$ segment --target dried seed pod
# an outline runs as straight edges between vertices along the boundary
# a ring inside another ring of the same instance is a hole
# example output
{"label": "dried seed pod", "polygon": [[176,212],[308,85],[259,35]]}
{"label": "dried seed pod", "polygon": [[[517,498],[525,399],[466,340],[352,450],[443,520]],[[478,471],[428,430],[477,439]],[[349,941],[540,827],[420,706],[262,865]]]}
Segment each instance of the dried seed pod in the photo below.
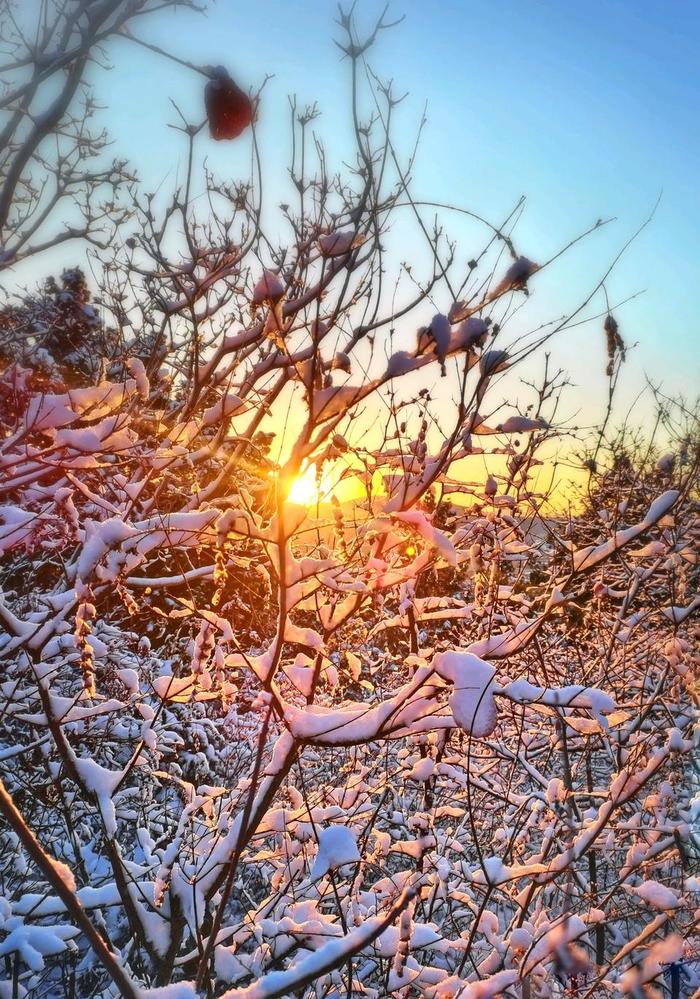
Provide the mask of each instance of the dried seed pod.
{"label": "dried seed pod", "polygon": [[224,67],[218,66],[211,69],[211,78],[206,85],[204,99],[211,137],[217,140],[229,140],[237,137],[252,123],[254,116],[254,109],[252,101],[236,83]]}
{"label": "dried seed pod", "polygon": [[606,336],[606,342],[608,362],[606,373],[609,378],[613,374],[614,363],[617,352],[620,352],[621,360],[624,362],[626,354],[626,350],[624,342],[620,336],[618,324],[612,314],[608,314],[604,322],[604,329]]}

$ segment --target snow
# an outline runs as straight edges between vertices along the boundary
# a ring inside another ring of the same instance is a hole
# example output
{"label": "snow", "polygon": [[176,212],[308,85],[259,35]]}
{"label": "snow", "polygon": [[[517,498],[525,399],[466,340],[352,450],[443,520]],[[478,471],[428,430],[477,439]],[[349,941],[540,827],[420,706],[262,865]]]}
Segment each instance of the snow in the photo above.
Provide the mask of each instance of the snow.
{"label": "snow", "polygon": [[331,386],[327,388],[316,390],[313,394],[313,402],[312,413],[315,418],[325,421],[346,412],[368,394],[367,388],[360,385],[344,385],[342,386]]}
{"label": "snow", "polygon": [[68,943],[78,932],[72,925],[54,924],[50,926],[40,926],[23,924],[20,920],[12,918],[5,922],[4,929],[7,935],[0,943],[0,957],[17,952],[24,964],[34,972],[43,971],[46,965],[44,958],[60,954],[68,950]]}
{"label": "snow", "polygon": [[142,988],[138,989],[138,993],[139,999],[198,999],[199,995],[194,982],[188,981],[182,981],[162,987],[150,988]]}
{"label": "snow", "polygon": [[0,506],[0,555],[22,546],[29,542],[37,526],[37,515],[12,505]]}
{"label": "snow", "polygon": [[352,374],[352,364],[351,359],[348,354],[342,351],[337,351],[334,356],[332,366],[333,370],[339,370],[348,374]]}
{"label": "snow", "polygon": [[502,633],[496,633],[482,640],[472,643],[469,647],[469,651],[478,656],[487,656],[491,658],[507,658],[514,655],[525,647],[537,633],[542,623],[540,617],[532,620],[525,619],[520,621],[512,628]]}
{"label": "snow", "polygon": [[135,523],[130,529],[136,540],[133,546],[138,553],[145,555],[160,547],[199,546],[202,540],[202,533],[216,522],[222,512],[216,508],[185,512],[177,512]]}
{"label": "snow", "polygon": [[482,353],[479,363],[481,373],[484,378],[489,377],[498,372],[503,370],[508,367],[508,355],[506,351],[502,350],[491,349]]}
{"label": "snow", "polygon": [[526,257],[520,255],[511,265],[506,272],[503,278],[496,287],[494,291],[494,296],[501,294],[506,291],[525,287],[529,278],[539,269],[539,266]]}
{"label": "snow", "polygon": [[504,864],[500,858],[496,856],[484,857],[481,862],[481,866],[475,872],[472,879],[477,883],[486,883],[495,885],[504,883],[510,880],[513,876],[512,870]]}
{"label": "snow", "polygon": [[672,453],[666,453],[659,458],[656,463],[656,470],[664,474],[670,474],[673,470],[676,460],[676,456]]}
{"label": "snow", "polygon": [[608,714],[616,709],[615,700],[607,693],[597,688],[588,688],[581,685],[569,685],[559,688],[546,688],[537,686],[524,679],[512,682],[499,689],[499,693],[518,703],[539,703],[556,706],[588,708],[598,715]]}
{"label": "snow", "polygon": [[498,972],[480,981],[468,984],[461,994],[461,999],[489,999],[503,995],[505,989],[513,984],[518,980],[519,974],[517,970],[510,969]]}
{"label": "snow", "polygon": [[172,700],[177,700],[188,699],[193,692],[196,686],[196,678],[192,673],[181,677],[177,677],[170,675],[163,675],[155,678],[152,683],[153,688],[156,694],[163,699]]}
{"label": "snow", "polygon": [[394,353],[389,359],[386,372],[387,379],[400,377],[416,369],[417,365],[416,359],[412,354],[402,350]]}
{"label": "snow", "polygon": [[296,644],[304,645],[308,648],[322,651],[324,647],[322,636],[312,628],[302,628],[295,625],[288,619],[285,623],[284,635],[285,641]]}
{"label": "snow", "polygon": [[284,293],[284,286],[277,274],[270,270],[266,269],[256,284],[253,291],[252,298],[253,305],[260,305],[267,301],[276,302],[280,300]]}
{"label": "snow", "polygon": [[340,708],[333,710],[320,705],[311,705],[302,709],[288,703],[284,705],[285,723],[295,738],[318,745],[351,745],[357,742],[368,742],[377,737],[380,732],[387,735],[420,727],[421,719],[433,709],[433,697],[427,683],[433,671],[425,666],[416,670],[411,680],[391,696],[369,708],[365,703],[348,701]]}
{"label": "snow", "polygon": [[74,765],[77,772],[86,789],[96,798],[105,826],[105,831],[110,838],[116,835],[116,814],[113,795],[125,773],[121,770],[117,771],[108,770],[92,759],[86,757],[73,759]]}
{"label": "snow", "polygon": [[103,382],[94,387],[74,389],[64,394],[49,394],[35,395],[30,402],[25,417],[25,426],[35,431],[47,431],[66,426],[82,416],[97,419],[109,415],[122,406],[138,390],[134,378],[122,383]]}
{"label": "snow", "polygon": [[90,427],[73,429],[66,428],[57,430],[53,435],[54,446],[88,454],[94,454],[102,452],[109,452],[116,454],[130,450],[135,444],[138,438],[135,432],[124,428],[124,418],[118,415],[107,417]]}
{"label": "snow", "polygon": [[202,426],[207,427],[212,426],[216,426],[223,422],[228,420],[239,412],[245,405],[238,395],[231,392],[224,392],[216,403],[204,410],[202,417]]}
{"label": "snow", "polygon": [[406,780],[412,780],[420,782],[424,782],[430,779],[434,772],[435,768],[435,761],[429,757],[425,757],[415,762],[406,776]]}
{"label": "snow", "polygon": [[668,490],[657,498],[651,505],[643,520],[634,526],[616,532],[614,536],[607,541],[597,546],[591,545],[573,552],[572,557],[572,564],[574,571],[589,570],[599,563],[610,556],[653,526],[670,511],[678,500],[680,493],[676,490]]}
{"label": "snow", "polygon": [[122,668],[117,671],[117,675],[131,695],[137,695],[139,692],[139,679],[138,674],[134,669],[128,668]]}
{"label": "snow", "polygon": [[283,667],[285,673],[298,690],[306,697],[310,695],[312,691],[314,683],[314,676],[313,661],[302,654],[298,654],[293,665],[287,665]]}
{"label": "snow", "polygon": [[488,332],[488,325],[482,318],[475,316],[471,316],[460,323],[456,330],[452,331],[449,347],[449,354],[458,350],[466,350],[477,346],[481,346]]}
{"label": "snow", "polygon": [[511,416],[497,426],[498,431],[502,433],[528,433],[549,428],[547,422],[540,418],[532,419],[520,416]]}
{"label": "snow", "polygon": [[364,237],[358,234],[352,229],[346,230],[338,230],[320,235],[318,241],[320,250],[323,255],[329,257],[343,256],[364,242]]}
{"label": "snow", "polygon": [[347,935],[331,939],[316,951],[303,958],[284,971],[275,971],[265,974],[248,987],[230,990],[224,993],[221,999],[271,999],[293,993],[302,986],[321,977],[325,972],[342,965],[346,958],[360,951],[385,929],[386,917],[374,916],[363,921],[361,925],[352,929]]}
{"label": "snow", "polygon": [[142,400],[147,400],[150,392],[150,385],[144,364],[139,358],[133,357],[126,360],[126,367],[129,373],[135,381],[138,394]]}
{"label": "snow", "polygon": [[675,891],[655,880],[651,879],[638,886],[633,888],[628,888],[628,891],[635,894],[645,903],[651,907],[663,911],[678,908],[680,904],[678,896]]}
{"label": "snow", "polygon": [[559,778],[554,777],[549,782],[545,794],[546,799],[549,804],[552,804],[562,802],[566,799],[566,787],[563,781]]}
{"label": "snow", "polygon": [[430,333],[435,343],[435,351],[438,359],[443,366],[449,349],[451,340],[451,329],[449,321],[445,315],[438,313],[433,318],[429,326]]}
{"label": "snow", "polygon": [[348,864],[360,861],[360,857],[355,836],[347,826],[337,825],[320,830],[318,852],[311,873],[312,879],[316,880],[331,871]]}
{"label": "snow", "polygon": [[79,580],[87,582],[93,574],[99,562],[103,559],[105,555],[136,535],[138,530],[126,523],[119,515],[100,522],[90,520],[86,521],[85,538],[76,566],[76,575]]}
{"label": "snow", "polygon": [[694,613],[700,606],[700,596],[696,596],[687,606],[674,605],[676,606],[661,607],[661,613],[676,626],[680,625]]}
{"label": "snow", "polygon": [[[28,994],[26,988],[19,982],[15,983],[10,979],[0,979],[0,999],[26,999]],[[0,253],[0,258],[4,255]]]}
{"label": "snow", "polygon": [[453,684],[453,690],[449,700],[449,705],[457,725],[476,739],[488,737],[494,730],[498,722],[498,714],[494,697],[494,683],[495,671],[491,664],[468,652],[451,651],[436,654],[432,661],[432,667],[443,679]]}
{"label": "snow", "polygon": [[353,680],[357,681],[360,678],[362,666],[362,660],[353,652],[348,650],[346,653],[346,659],[347,665]]}

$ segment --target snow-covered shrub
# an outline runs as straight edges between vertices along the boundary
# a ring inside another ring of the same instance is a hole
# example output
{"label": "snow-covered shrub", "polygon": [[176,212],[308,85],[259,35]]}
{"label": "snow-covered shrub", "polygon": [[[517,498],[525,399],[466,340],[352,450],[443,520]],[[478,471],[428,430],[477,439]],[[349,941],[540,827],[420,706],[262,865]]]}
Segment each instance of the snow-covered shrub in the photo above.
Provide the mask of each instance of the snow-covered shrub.
{"label": "snow-covered shrub", "polygon": [[[515,249],[513,232],[487,227],[487,252],[462,260],[441,231],[430,235],[428,277],[401,267],[396,297],[382,291],[383,245],[413,200],[388,130],[393,93],[381,87],[352,90],[357,162],[349,179],[332,176],[325,155],[310,158],[310,111],[296,114],[293,183],[301,204],[281,209],[289,237],[264,235],[255,182],[222,183],[207,173],[208,206],[179,189],[166,204],[136,193],[124,240],[102,253],[101,330],[120,328],[91,380],[56,366],[49,372],[17,344],[0,376],[0,659],[0,955],[6,962],[1,994],[39,996],[264,997],[295,995],[549,996],[643,989],[680,956],[697,923],[692,765],[697,739],[698,419],[667,403],[667,452],[623,465],[602,439],[592,447],[590,490],[569,518],[547,509],[533,477],[553,437],[561,381],[546,372],[530,406],[502,404],[499,383],[548,338],[518,329],[513,306],[546,282],[548,272]],[[364,51],[349,17],[342,16],[345,52],[357,65]]]}

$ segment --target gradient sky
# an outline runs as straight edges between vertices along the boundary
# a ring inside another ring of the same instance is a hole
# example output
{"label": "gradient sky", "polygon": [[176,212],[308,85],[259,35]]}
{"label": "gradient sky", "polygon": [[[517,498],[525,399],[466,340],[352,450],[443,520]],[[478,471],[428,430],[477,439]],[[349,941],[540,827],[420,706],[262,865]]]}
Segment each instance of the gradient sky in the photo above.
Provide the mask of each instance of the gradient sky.
{"label": "gradient sky", "polygon": [[[527,211],[516,233],[520,251],[542,260],[599,217],[616,216],[616,223],[552,268],[537,291],[543,315],[555,315],[578,301],[603,273],[617,250],[650,212],[660,192],[664,194],[654,220],[628,252],[607,286],[613,300],[647,289],[617,314],[625,340],[639,343],[628,364],[623,399],[633,399],[647,372],[674,394],[694,395],[700,386],[699,256],[700,94],[697,53],[700,42],[700,4],[691,0],[588,0],[583,4],[553,0],[467,0],[428,4],[414,0],[394,0],[389,13],[407,15],[402,25],[382,36],[372,55],[372,64],[410,94],[401,111],[405,137],[412,136],[427,99],[428,120],[415,177],[416,195],[457,203],[499,221],[522,193],[528,196]],[[289,145],[287,94],[296,93],[301,103],[318,100],[324,115],[316,125],[331,153],[341,154],[348,136],[348,68],[334,44],[336,5],[328,0],[234,2],[219,0],[206,18],[183,12],[160,15],[141,25],[141,35],[196,63],[224,63],[244,86],[258,84],[266,72],[276,75],[265,91],[258,125],[272,193],[280,201]],[[165,123],[176,120],[168,98],[174,97],[194,120],[201,120],[201,78],[123,41],[112,46],[113,72],[96,72],[95,81],[117,149],[130,157],[148,186],[174,179],[183,162],[183,149]],[[555,349],[555,358],[568,368],[579,389],[573,405],[588,409],[603,401],[607,389],[603,335],[599,323],[567,334]],[[249,160],[249,139],[208,146],[207,153],[221,172],[245,177]],[[384,5],[373,0],[359,0],[359,21],[367,23]]]}

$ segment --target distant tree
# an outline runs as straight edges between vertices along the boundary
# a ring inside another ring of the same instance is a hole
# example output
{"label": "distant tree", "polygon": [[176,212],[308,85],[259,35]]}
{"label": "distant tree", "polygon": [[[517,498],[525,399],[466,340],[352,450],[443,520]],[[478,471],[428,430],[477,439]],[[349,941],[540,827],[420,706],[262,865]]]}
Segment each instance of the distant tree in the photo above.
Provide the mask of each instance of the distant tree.
{"label": "distant tree", "polygon": [[67,386],[92,384],[105,374],[111,361],[118,357],[121,343],[114,331],[106,329],[98,311],[92,303],[84,274],[78,267],[63,272],[59,282],[50,277],[39,294],[27,294],[19,302],[0,309],[0,358],[4,364],[16,363],[40,372]]}

